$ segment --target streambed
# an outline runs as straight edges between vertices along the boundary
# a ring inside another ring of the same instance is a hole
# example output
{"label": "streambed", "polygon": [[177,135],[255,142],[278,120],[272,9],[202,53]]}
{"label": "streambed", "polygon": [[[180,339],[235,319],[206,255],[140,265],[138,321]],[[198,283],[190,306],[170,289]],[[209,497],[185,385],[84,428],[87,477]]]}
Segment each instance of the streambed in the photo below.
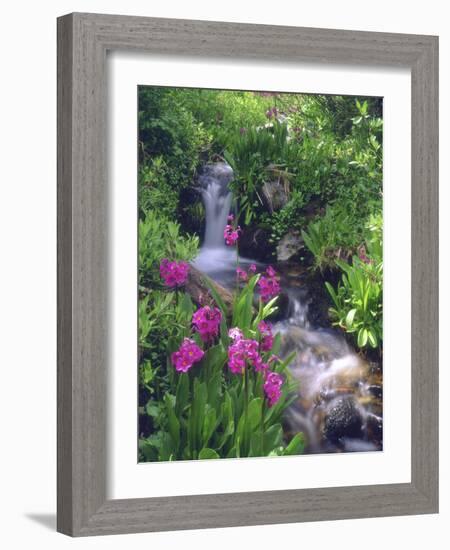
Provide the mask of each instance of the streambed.
{"label": "streambed", "polygon": [[[314,287],[308,285],[308,277],[301,277],[302,266],[298,264],[280,265],[276,267],[281,273],[284,298],[280,313],[274,325],[274,331],[280,334],[282,340],[281,355],[285,356],[296,350],[296,356],[289,368],[299,383],[298,397],[288,411],[284,420],[286,433],[304,432],[307,440],[306,453],[378,451],[382,449],[382,367],[357,354],[347,342],[343,334],[330,326],[319,326],[315,312],[320,306]],[[205,208],[206,217],[205,238],[199,254],[192,264],[197,268],[225,287],[231,288],[235,284],[237,259],[234,248],[225,247],[223,233],[232,204],[232,197],[229,187],[234,172],[227,163],[216,163],[205,166],[198,180]],[[239,265],[244,268],[254,262],[262,270],[265,266],[248,258],[239,258]]]}

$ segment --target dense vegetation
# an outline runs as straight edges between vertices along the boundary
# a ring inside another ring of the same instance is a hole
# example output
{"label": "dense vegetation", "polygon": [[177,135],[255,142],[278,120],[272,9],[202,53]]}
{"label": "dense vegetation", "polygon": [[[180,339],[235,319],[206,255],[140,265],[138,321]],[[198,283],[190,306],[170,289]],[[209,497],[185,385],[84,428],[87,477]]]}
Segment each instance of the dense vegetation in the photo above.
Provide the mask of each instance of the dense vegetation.
{"label": "dense vegetation", "polygon": [[[186,263],[196,257],[204,230],[204,208],[195,183],[202,164],[225,159],[235,171],[232,187],[236,210],[235,224],[242,228],[242,248],[249,236],[262,235],[263,243],[258,260],[274,264],[286,234],[299,243],[289,261],[307,266],[312,275],[320,279],[329,299],[329,321],[342,329],[360,350],[374,349],[381,356],[382,340],[382,128],[381,100],[371,98],[139,87],[139,274],[140,296],[139,314],[140,378],[140,456],[143,461],[299,452],[301,445],[300,435],[289,448],[282,436],[280,419],[292,389],[285,361],[272,369],[285,377],[283,398],[264,415],[264,381],[260,372],[243,382],[239,377],[216,377],[224,364],[231,341],[227,331],[238,326],[247,338],[258,338],[258,324],[271,313],[263,301],[255,318],[249,309],[242,311],[242,300],[249,304],[262,274],[249,278],[234,302],[235,315],[231,321],[216,299],[222,320],[214,344],[202,342],[191,328],[195,305],[179,285],[166,286],[160,272],[161,259]],[[194,365],[187,376],[179,375],[169,359],[186,337],[202,349],[201,368]]]}

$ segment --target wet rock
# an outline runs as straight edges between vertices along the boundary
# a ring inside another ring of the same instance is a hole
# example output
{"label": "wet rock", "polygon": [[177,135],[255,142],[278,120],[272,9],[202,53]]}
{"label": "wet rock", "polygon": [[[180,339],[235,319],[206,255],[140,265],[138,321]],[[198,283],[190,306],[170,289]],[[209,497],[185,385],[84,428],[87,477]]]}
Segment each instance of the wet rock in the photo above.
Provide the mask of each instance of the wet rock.
{"label": "wet rock", "polygon": [[368,390],[372,396],[373,396],[380,399],[382,398],[382,386],[377,384],[373,384],[368,387]]}
{"label": "wet rock", "polygon": [[239,255],[246,258],[251,258],[259,262],[267,263],[271,262],[275,252],[275,248],[270,242],[270,233],[267,229],[260,227],[246,227],[241,234],[239,241]]}
{"label": "wet rock", "polygon": [[383,423],[381,417],[368,412],[366,420],[367,432],[369,438],[371,439],[380,441],[382,438]]}
{"label": "wet rock", "polygon": [[360,409],[354,398],[350,396],[347,396],[342,398],[338,398],[329,404],[325,418],[323,432],[325,437],[332,442],[336,442],[344,437],[351,438],[360,438],[362,434],[363,417]]}
{"label": "wet rock", "polygon": [[300,235],[298,231],[290,230],[286,235],[285,234],[279,242],[276,249],[277,255],[277,261],[282,262],[288,261],[296,255],[303,247],[303,240]]}
{"label": "wet rock", "polygon": [[262,189],[262,193],[265,201],[268,208],[271,213],[280,209],[285,206],[288,201],[288,196],[284,185],[280,181],[277,180],[273,181],[268,181],[263,183]]}
{"label": "wet rock", "polygon": [[210,286],[213,286],[215,290],[219,295],[227,308],[231,312],[233,298],[232,293],[227,289],[222,286],[191,265],[187,282],[185,288],[195,303],[202,306],[207,304],[211,305],[215,304],[212,298],[209,290]]}

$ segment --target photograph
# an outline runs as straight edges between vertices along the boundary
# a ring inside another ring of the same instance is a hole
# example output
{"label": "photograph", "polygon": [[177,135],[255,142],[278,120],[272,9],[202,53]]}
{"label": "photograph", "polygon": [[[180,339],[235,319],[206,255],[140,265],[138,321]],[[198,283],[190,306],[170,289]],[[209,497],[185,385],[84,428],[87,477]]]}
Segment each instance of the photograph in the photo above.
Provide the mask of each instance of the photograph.
{"label": "photograph", "polygon": [[138,221],[138,412],[138,462],[183,461],[224,458],[275,457],[309,454],[383,451],[383,98],[266,91],[223,90],[139,85],[137,89]]}

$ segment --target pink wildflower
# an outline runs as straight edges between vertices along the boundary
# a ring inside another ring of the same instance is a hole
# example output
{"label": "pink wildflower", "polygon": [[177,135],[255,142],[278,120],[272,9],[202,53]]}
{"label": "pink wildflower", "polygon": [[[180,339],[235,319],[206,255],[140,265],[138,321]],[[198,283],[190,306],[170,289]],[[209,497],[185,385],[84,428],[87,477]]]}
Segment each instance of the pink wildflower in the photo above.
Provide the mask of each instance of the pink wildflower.
{"label": "pink wildflower", "polygon": [[217,307],[212,308],[209,306],[204,306],[196,311],[193,315],[192,320],[195,329],[200,335],[201,339],[205,342],[211,342],[218,334],[222,316],[220,311]]}
{"label": "pink wildflower", "polygon": [[266,276],[261,276],[258,282],[258,286],[260,291],[261,298],[263,302],[267,302],[274,297],[279,294],[280,290],[280,286],[278,280],[275,270],[270,266],[266,270]]}
{"label": "pink wildflower", "polygon": [[258,342],[252,339],[236,338],[233,343],[228,349],[228,365],[231,372],[235,374],[242,374],[245,368],[247,362],[254,366],[255,370],[259,371],[264,369],[264,364],[258,352]]}
{"label": "pink wildflower", "polygon": [[234,216],[233,214],[229,214],[227,217],[227,220],[231,222],[232,221],[234,220]]}
{"label": "pink wildflower", "polygon": [[359,258],[363,263],[368,264],[370,264],[374,261],[368,257],[366,251],[366,249],[364,245],[360,245],[360,246],[358,249],[358,254]]}
{"label": "pink wildflower", "polygon": [[204,354],[203,350],[196,344],[194,340],[185,338],[182,343],[178,351],[172,353],[171,359],[174,366],[177,372],[186,372],[192,367],[193,363],[197,362],[201,360]]}
{"label": "pink wildflower", "polygon": [[160,275],[163,280],[165,285],[171,288],[183,285],[186,281],[188,276],[189,270],[189,264],[183,261],[178,262],[174,261],[170,261],[166,258],[160,262]]}
{"label": "pink wildflower", "polygon": [[274,339],[273,337],[271,324],[264,321],[262,321],[258,324],[258,328],[262,336],[261,346],[261,350],[264,352],[270,351],[272,348]]}
{"label": "pink wildflower", "polygon": [[224,231],[224,236],[225,242],[227,246],[232,246],[235,244],[239,237],[240,227],[233,228],[230,224],[227,224]]}
{"label": "pink wildflower", "polygon": [[237,327],[234,327],[230,329],[229,328],[228,335],[233,341],[239,340],[243,338],[243,334],[241,330]]}
{"label": "pink wildflower", "polygon": [[256,273],[257,268],[255,264],[253,262],[249,267],[249,272],[254,273]]}
{"label": "pink wildflower", "polygon": [[248,280],[248,276],[247,272],[246,272],[239,267],[236,270],[237,275],[239,280],[245,282]]}
{"label": "pink wildflower", "polygon": [[280,374],[274,372],[268,371],[265,376],[264,389],[265,394],[268,401],[268,406],[271,407],[277,403],[281,396],[281,388],[283,380]]}

